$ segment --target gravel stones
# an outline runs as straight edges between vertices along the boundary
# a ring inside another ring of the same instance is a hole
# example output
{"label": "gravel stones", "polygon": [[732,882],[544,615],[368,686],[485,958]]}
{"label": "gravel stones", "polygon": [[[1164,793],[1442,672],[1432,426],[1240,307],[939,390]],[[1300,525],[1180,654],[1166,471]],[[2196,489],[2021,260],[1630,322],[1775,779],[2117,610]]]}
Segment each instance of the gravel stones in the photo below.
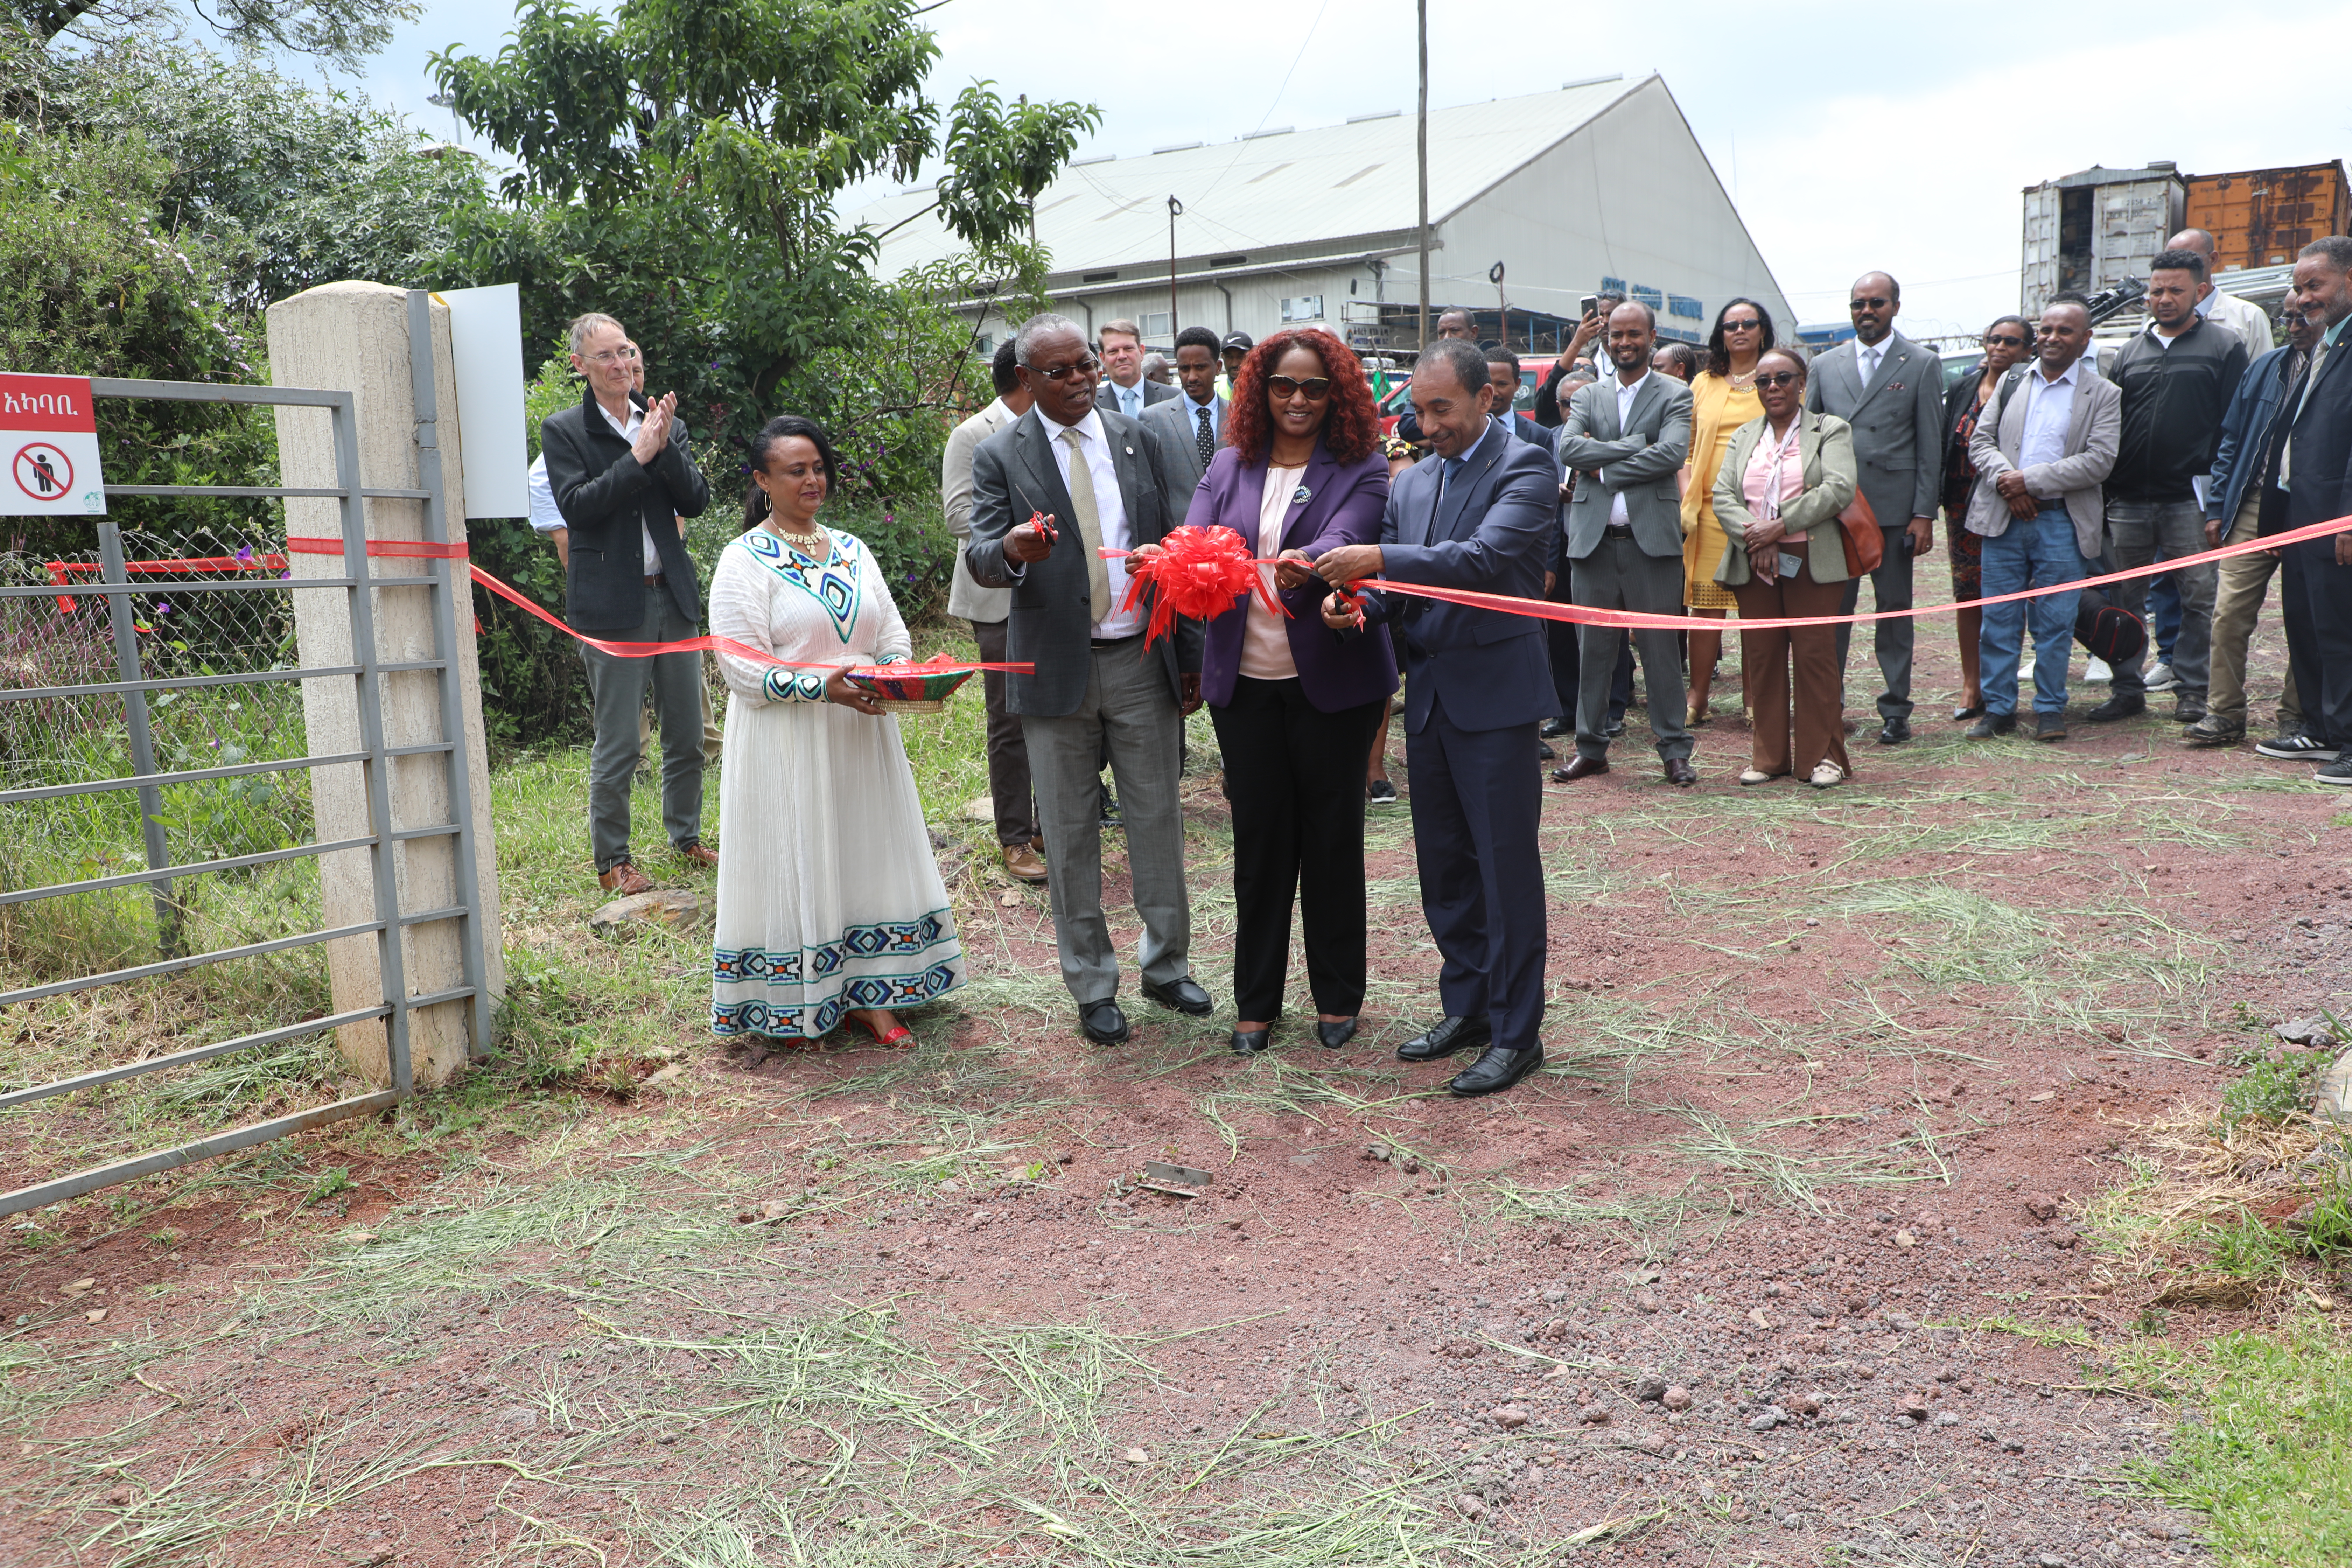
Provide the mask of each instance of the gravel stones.
{"label": "gravel stones", "polygon": [[1654,1374],[1645,1374],[1638,1380],[1635,1389],[1635,1398],[1643,1403],[1656,1403],[1664,1400],[1670,1391],[1664,1378]]}
{"label": "gravel stones", "polygon": [[1692,1407],[1694,1401],[1692,1394],[1686,1387],[1674,1385],[1666,1387],[1662,1395],[1662,1403],[1667,1410],[1678,1412],[1686,1411]]}
{"label": "gravel stones", "polygon": [[1580,1407],[1579,1414],[1580,1418],[1585,1425],[1601,1426],[1608,1424],[1611,1418],[1611,1411],[1607,1405],[1597,1401]]}
{"label": "gravel stones", "polygon": [[1528,1425],[1530,1418],[1528,1411],[1518,1405],[1507,1405],[1489,1412],[1489,1417],[1497,1426],[1506,1431],[1515,1431]]}

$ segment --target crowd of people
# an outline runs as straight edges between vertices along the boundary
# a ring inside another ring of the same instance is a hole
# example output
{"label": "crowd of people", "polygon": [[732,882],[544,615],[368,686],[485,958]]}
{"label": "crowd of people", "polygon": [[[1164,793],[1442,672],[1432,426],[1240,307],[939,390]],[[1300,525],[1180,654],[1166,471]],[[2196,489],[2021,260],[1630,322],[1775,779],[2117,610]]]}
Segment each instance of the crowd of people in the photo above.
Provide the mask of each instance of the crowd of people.
{"label": "crowd of people", "polygon": [[[1557,782],[1605,774],[1639,661],[1665,781],[1691,788],[1727,618],[1832,622],[1741,631],[1741,692],[1754,731],[1739,785],[1851,779],[1844,685],[1852,622],[1866,578],[1877,610],[1906,609],[1941,516],[1956,599],[1991,598],[2165,561],[2177,625],[2135,577],[2100,597],[2069,587],[1957,615],[1965,686],[1952,719],[1984,742],[2016,733],[2030,626],[2034,740],[2064,739],[2071,652],[2084,605],[2141,634],[2111,643],[2110,694],[2084,721],[2126,719],[2167,689],[2188,745],[2234,746],[2247,734],[2247,645],[2272,578],[2279,578],[2291,668],[2263,755],[2315,762],[2320,782],[2352,784],[2352,532],[2200,563],[2202,552],[2336,518],[2352,472],[2352,374],[2332,353],[2352,315],[2352,237],[2305,247],[2278,320],[2212,289],[2210,238],[2189,230],[2153,259],[2146,331],[2102,350],[2080,297],[1989,326],[1980,367],[1947,388],[1938,356],[1897,331],[1899,284],[1875,270],[1853,286],[1853,340],[1810,357],[1748,299],[1723,307],[1704,352],[1661,341],[1646,304],[1602,300],[1545,380],[1533,416],[1514,412],[1524,366],[1450,312],[1412,370],[1409,413],[1389,437],[1360,356],[1318,327],[1250,339],[1186,328],[1155,380],[1138,325],[1035,315],[995,350],[992,401],[956,426],[943,457],[942,499],[957,552],[950,612],[969,620],[983,660],[1014,666],[984,680],[991,801],[1006,872],[1048,889],[1060,971],[1082,1036],[1108,1047],[1130,1037],[1100,868],[1105,826],[1125,832],[1142,997],[1196,1017],[1216,1006],[1193,969],[1181,797],[1187,714],[1209,708],[1234,833],[1233,1051],[1265,1051],[1282,1018],[1295,916],[1319,1045],[1339,1051],[1354,1038],[1366,988],[1365,812],[1389,799],[1385,737],[1401,705],[1423,911],[1441,959],[1438,1020],[1397,1049],[1408,1062],[1475,1053],[1451,1088],[1465,1097],[1507,1089],[1541,1065],[1547,916],[1537,831],[1549,739],[1574,737]],[[813,1039],[847,1021],[886,1044],[908,1037],[896,1014],[961,984],[965,964],[897,727],[842,670],[912,653],[888,585],[856,537],[820,521],[839,473],[824,430],[785,416],[753,443],[742,526],[710,584],[710,630],[768,657],[719,658],[730,699],[719,847],[704,847],[695,810],[705,749],[694,694],[663,662],[585,650],[597,722],[589,818],[602,879],[629,870],[626,780],[642,747],[635,708],[649,679],[659,700],[666,826],[680,851],[719,870],[712,1022],[718,1033]],[[621,323],[592,315],[572,330],[584,400],[546,422],[544,474],[578,630],[616,642],[680,641],[699,621],[700,595],[678,534],[709,500],[669,398],[650,399]],[[1129,587],[1182,525],[1237,533],[1265,581],[1226,613],[1149,637],[1152,595]],[[1915,618],[1874,622],[1878,745],[1912,740]],[[1639,630],[1570,625],[1442,597],[1444,589],[1637,613]]]}

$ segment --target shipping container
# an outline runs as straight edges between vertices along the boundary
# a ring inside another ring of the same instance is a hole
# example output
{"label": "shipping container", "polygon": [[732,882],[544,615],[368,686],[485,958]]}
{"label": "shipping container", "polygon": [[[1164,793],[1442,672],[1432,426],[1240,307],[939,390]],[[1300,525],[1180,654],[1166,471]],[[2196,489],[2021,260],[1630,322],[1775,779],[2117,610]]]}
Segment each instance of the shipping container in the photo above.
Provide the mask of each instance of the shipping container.
{"label": "shipping container", "polygon": [[2188,182],[2184,226],[2202,228],[2214,236],[2218,269],[2252,268],[2292,263],[2301,247],[2318,237],[2352,233],[2352,185],[2348,185],[2344,163],[2337,162],[2193,177]]}
{"label": "shipping container", "polygon": [[2165,240],[2182,226],[2187,188],[2173,162],[2157,161],[2141,169],[2094,168],[2025,188],[2021,305],[2028,318],[2035,317],[2053,295],[2063,290],[2093,294],[2129,278],[2142,278]]}

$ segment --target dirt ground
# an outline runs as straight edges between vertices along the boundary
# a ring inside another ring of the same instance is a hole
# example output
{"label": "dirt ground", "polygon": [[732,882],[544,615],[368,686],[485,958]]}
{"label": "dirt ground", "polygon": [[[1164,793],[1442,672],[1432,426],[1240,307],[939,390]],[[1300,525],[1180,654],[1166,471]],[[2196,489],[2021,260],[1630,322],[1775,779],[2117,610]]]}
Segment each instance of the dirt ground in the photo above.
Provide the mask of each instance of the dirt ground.
{"label": "dirt ground", "polygon": [[[470,1158],[327,1130],[353,1181],[341,1214],[213,1192],[126,1226],[96,1204],[45,1218],[71,1242],[0,1263],[0,1562],[29,1564],[924,1563],[1533,1563],[1594,1549],[1638,1563],[2153,1564],[2202,1560],[2199,1519],[2153,1503],[2133,1478],[2165,1451],[2174,1414],[2113,1381],[2105,1355],[2185,1259],[2116,1247],[2095,1213],[2166,1111],[2210,1105],[2249,1030],[2339,1003],[2352,912],[2339,884],[2352,815],[2301,765],[2180,749],[2166,710],[2050,745],[1960,741],[1948,629],[1923,630],[1917,741],[1891,752],[1854,738],[1858,778],[1836,791],[1732,785],[1747,746],[1733,682],[1699,740],[1700,790],[1662,784],[1637,713],[1611,776],[1547,791],[1542,834],[1550,890],[1549,1069],[1507,1097],[1462,1103],[1391,1048],[1433,1019],[1435,955],[1419,912],[1407,810],[1371,823],[1375,981],[1361,1038],[1335,1053],[1315,1045],[1302,993],[1264,1058],[1229,1056],[1230,1011],[1196,1022],[1137,1003],[1130,1045],[1086,1045],[1059,989],[1045,899],[971,870],[958,911],[975,982],[904,1054],[832,1046],[754,1058],[703,1041],[680,1075],[625,1103],[589,1094]],[[1223,1002],[1232,906],[1222,800],[1205,772],[1191,781],[1197,973]],[[1191,1196],[1142,1186],[1147,1160],[1208,1172]],[[2204,1336],[2259,1312],[2179,1310],[2171,1331]],[[2274,689],[2276,648],[2263,645],[2255,689]]]}

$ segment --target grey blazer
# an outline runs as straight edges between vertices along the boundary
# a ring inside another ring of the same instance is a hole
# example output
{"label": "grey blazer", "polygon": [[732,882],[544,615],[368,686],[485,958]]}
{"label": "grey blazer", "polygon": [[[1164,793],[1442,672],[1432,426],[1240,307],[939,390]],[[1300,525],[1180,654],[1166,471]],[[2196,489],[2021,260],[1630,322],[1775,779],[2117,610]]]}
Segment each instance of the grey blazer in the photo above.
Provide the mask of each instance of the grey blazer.
{"label": "grey blazer", "polygon": [[[1857,468],[1850,427],[1837,416],[1808,411],[1801,416],[1800,447],[1804,489],[1799,497],[1782,506],[1781,520],[1789,545],[1803,538],[1813,580],[1822,584],[1847,580],[1843,529],[1837,520],[1855,495]],[[1767,426],[1767,418],[1759,416],[1736,431],[1718,471],[1712,493],[1715,514],[1728,537],[1728,547],[1713,580],[1729,588],[1747,584],[1751,576],[1745,531],[1756,522],[1744,496],[1744,474]]]}
{"label": "grey blazer", "polygon": [[[1149,405],[1140,421],[1144,430],[1160,447],[1163,471],[1171,491],[1171,510],[1181,518],[1188,510],[1193,494],[1203,479],[1206,465],[1201,460],[1189,403],[1181,395]],[[1217,396],[1213,418],[1217,446],[1223,447],[1229,408],[1228,400]]]}
{"label": "grey blazer", "polygon": [[[1035,664],[1034,674],[1008,676],[1007,708],[1011,712],[1045,717],[1066,716],[1078,709],[1092,678],[1090,592],[1083,543],[1045,422],[1035,407],[981,444],[975,453],[970,539],[965,552],[966,573],[984,586],[1010,589],[1006,658]],[[1101,412],[1101,420],[1129,523],[1130,547],[1158,542],[1182,521],[1182,510],[1172,507],[1158,449],[1136,422],[1114,412]],[[1181,701],[1181,674],[1197,674],[1202,668],[1202,629],[1198,621],[1179,619],[1174,633],[1141,654],[1164,669],[1171,694]],[[1003,552],[1003,536],[1036,511],[1058,519],[1058,538],[1046,557],[1028,564],[1017,578]]]}
{"label": "grey blazer", "polygon": [[1572,560],[1585,560],[1599,547],[1611,517],[1613,498],[1622,492],[1635,542],[1647,556],[1679,558],[1683,552],[1680,497],[1676,479],[1689,454],[1693,402],[1689,387],[1675,378],[1653,372],[1633,396],[1628,429],[1619,429],[1618,380],[1613,373],[1604,381],[1581,387],[1573,395],[1558,439],[1558,455],[1576,484],[1567,514],[1567,555]]}
{"label": "grey blazer", "polygon": [[[1146,411],[1157,405],[1178,397],[1180,394],[1178,387],[1151,381],[1147,378],[1138,384],[1143,393],[1143,405]],[[1104,412],[1116,414],[1122,412],[1115,385],[1106,375],[1098,386],[1096,406]]]}
{"label": "grey blazer", "polygon": [[1837,416],[1850,426],[1861,487],[1883,528],[1902,528],[1914,517],[1934,518],[1940,508],[1944,384],[1940,360],[1932,351],[1892,331],[1877,373],[1869,387],[1862,386],[1854,343],[1842,343],[1815,358],[1810,370],[1806,408]]}
{"label": "grey blazer", "polygon": [[2018,463],[2030,399],[2035,394],[2039,365],[2031,369],[2011,396],[1997,424],[1980,420],[1972,437],[1969,452],[1979,476],[1969,498],[1965,525],[1969,531],[1987,538],[2002,536],[2012,521],[2009,508],[1994,488],[2000,474],[2020,470],[2029,493],[2038,499],[2063,500],[2074,526],[2079,552],[2095,562],[2103,549],[2103,483],[2116,462],[2120,441],[2120,390],[2077,361],[2071,414],[2061,459],[2020,469]]}
{"label": "grey blazer", "polygon": [[973,458],[981,443],[1016,418],[1001,397],[958,425],[948,439],[941,464],[941,492],[946,526],[957,542],[948,607],[949,613],[975,622],[1001,622],[1007,617],[1011,597],[1009,590],[984,588],[963,569],[971,526]]}

